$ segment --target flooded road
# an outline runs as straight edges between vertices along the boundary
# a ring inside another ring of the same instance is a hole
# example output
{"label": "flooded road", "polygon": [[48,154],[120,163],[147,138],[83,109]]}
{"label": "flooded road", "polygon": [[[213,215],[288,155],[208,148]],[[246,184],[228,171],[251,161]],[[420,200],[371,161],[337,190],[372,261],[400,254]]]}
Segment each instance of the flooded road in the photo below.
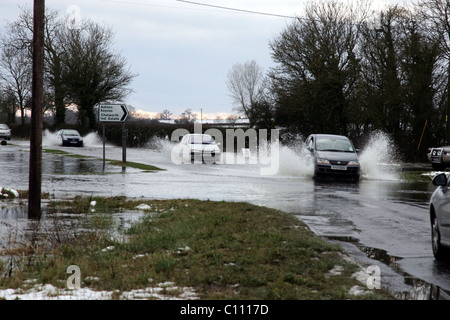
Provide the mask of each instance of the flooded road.
{"label": "flooded road", "polygon": [[[430,181],[414,183],[403,181],[390,171],[380,170],[379,166],[365,172],[359,183],[347,183],[331,181],[316,182],[312,178],[312,171],[290,150],[283,150],[280,154],[280,167],[277,175],[261,175],[261,164],[218,164],[214,165],[174,164],[171,160],[171,144],[163,142],[158,150],[144,149],[127,149],[127,161],[156,165],[165,171],[149,172],[127,168],[123,174],[121,168],[107,164],[102,174],[102,145],[97,141],[86,143],[84,148],[63,148],[55,143],[44,140],[44,149],[60,150],[87,157],[71,157],[47,152],[43,153],[43,180],[42,191],[56,197],[81,195],[108,196],[122,195],[135,198],[141,197],[158,199],[181,198],[192,198],[206,200],[243,201],[278,209],[293,214],[303,221],[317,234],[342,245],[352,258],[365,266],[378,265],[381,270],[381,284],[391,290],[397,297],[405,299],[428,299],[431,293],[450,291],[450,266],[435,261],[431,251],[428,201],[434,189]],[[24,190],[28,189],[28,141],[12,141],[6,146],[0,146],[0,180],[2,186]],[[106,146],[106,159],[122,160],[122,148]],[[363,166],[371,163],[361,160]],[[9,211],[9,219],[15,214]]]}

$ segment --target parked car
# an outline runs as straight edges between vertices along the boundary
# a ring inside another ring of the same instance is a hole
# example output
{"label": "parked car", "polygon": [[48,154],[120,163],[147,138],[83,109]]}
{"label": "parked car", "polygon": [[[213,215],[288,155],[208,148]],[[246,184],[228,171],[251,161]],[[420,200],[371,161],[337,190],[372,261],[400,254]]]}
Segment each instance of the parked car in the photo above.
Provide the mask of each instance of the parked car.
{"label": "parked car", "polygon": [[445,170],[445,168],[450,166],[450,146],[442,146],[444,147],[429,148],[428,150],[427,157],[428,159],[431,163],[433,169],[436,170],[440,171]]}
{"label": "parked car", "polygon": [[179,144],[179,155],[184,159],[191,162],[217,163],[220,158],[221,152],[219,146],[211,135],[205,134],[186,134],[181,140]]}
{"label": "parked car", "polygon": [[312,154],[315,168],[314,173],[315,178],[328,176],[331,177],[343,177],[358,181],[360,176],[360,165],[357,152],[360,150],[355,149],[351,141],[346,136],[323,134],[311,134],[306,140],[306,145],[308,149]]}
{"label": "parked car", "polygon": [[433,178],[432,183],[437,186],[432,195],[430,201],[430,212],[431,232],[432,248],[434,256],[436,260],[447,260],[450,256],[450,201],[449,178],[445,173],[440,173]]}
{"label": "parked car", "polygon": [[71,129],[62,129],[57,132],[57,136],[61,139],[62,146],[72,146],[83,147],[83,139],[77,130]]}
{"label": "parked car", "polygon": [[7,126],[9,125],[4,124],[0,124],[0,138],[6,140],[10,140],[11,138],[11,129]]}

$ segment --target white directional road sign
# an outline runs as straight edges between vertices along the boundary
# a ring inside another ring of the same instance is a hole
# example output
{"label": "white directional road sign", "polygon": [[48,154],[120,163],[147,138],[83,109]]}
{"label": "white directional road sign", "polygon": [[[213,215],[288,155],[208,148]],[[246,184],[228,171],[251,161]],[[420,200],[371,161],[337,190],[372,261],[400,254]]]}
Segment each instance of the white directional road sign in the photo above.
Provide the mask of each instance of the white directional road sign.
{"label": "white directional road sign", "polygon": [[126,105],[122,104],[105,104],[103,105],[99,105],[98,114],[99,123],[100,122],[124,122],[126,119],[128,115],[128,111]]}

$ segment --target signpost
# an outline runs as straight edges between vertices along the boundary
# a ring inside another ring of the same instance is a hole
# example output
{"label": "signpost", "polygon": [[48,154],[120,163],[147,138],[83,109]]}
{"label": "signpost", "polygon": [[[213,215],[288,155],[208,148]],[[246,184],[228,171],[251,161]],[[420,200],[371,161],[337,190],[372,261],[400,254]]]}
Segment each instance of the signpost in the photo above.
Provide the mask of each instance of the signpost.
{"label": "signpost", "polygon": [[[128,110],[125,104],[100,104],[98,108],[98,121],[103,123],[103,171],[105,168],[105,143],[106,139],[105,134],[105,123],[122,123],[122,163],[125,164],[126,162],[126,153],[127,131],[125,128],[125,122],[128,116]],[[124,165],[121,170],[125,170]]]}
{"label": "signpost", "polygon": [[104,105],[99,105],[98,118],[99,116],[99,122],[125,122],[126,119],[128,115],[128,111],[126,105],[120,104],[106,104]]}

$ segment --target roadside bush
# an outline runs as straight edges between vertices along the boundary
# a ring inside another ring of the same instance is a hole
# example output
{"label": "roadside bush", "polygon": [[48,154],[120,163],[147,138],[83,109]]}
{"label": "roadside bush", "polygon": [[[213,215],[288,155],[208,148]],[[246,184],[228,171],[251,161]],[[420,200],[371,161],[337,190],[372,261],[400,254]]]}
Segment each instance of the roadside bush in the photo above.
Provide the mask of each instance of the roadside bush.
{"label": "roadside bush", "polygon": [[[167,124],[161,123],[156,120],[148,120],[135,119],[125,122],[125,128],[128,132],[127,139],[127,146],[132,147],[143,147],[148,146],[149,142],[154,138],[165,139],[169,139],[172,132],[176,127],[172,124]],[[107,123],[105,126],[105,130],[106,140],[110,143],[120,146],[122,144],[123,124],[113,124]],[[98,135],[102,137],[103,135],[103,125],[99,124],[97,131]]]}
{"label": "roadside bush", "polygon": [[[152,148],[152,142],[156,139],[163,139],[170,140],[174,130],[179,129],[185,129],[189,132],[194,133],[194,123],[179,123],[173,124],[165,123],[161,123],[157,120],[135,119],[130,119],[125,124],[125,128],[128,132],[127,137],[127,147],[143,147]],[[123,124],[106,123],[105,126],[105,132],[107,142],[118,146],[122,145]],[[226,144],[226,129],[232,129],[234,130],[239,129],[232,126],[217,126],[210,124],[203,124],[202,129],[203,133],[209,129],[218,129],[222,134],[223,139],[222,144],[222,150],[230,152],[238,152],[237,147],[237,138],[234,139],[234,151]],[[102,132],[103,128],[102,124],[98,125],[97,133],[99,136],[103,136]],[[246,138],[246,148],[249,144],[248,138]],[[245,131],[249,128],[241,128]],[[255,132],[258,134],[258,130]]]}

